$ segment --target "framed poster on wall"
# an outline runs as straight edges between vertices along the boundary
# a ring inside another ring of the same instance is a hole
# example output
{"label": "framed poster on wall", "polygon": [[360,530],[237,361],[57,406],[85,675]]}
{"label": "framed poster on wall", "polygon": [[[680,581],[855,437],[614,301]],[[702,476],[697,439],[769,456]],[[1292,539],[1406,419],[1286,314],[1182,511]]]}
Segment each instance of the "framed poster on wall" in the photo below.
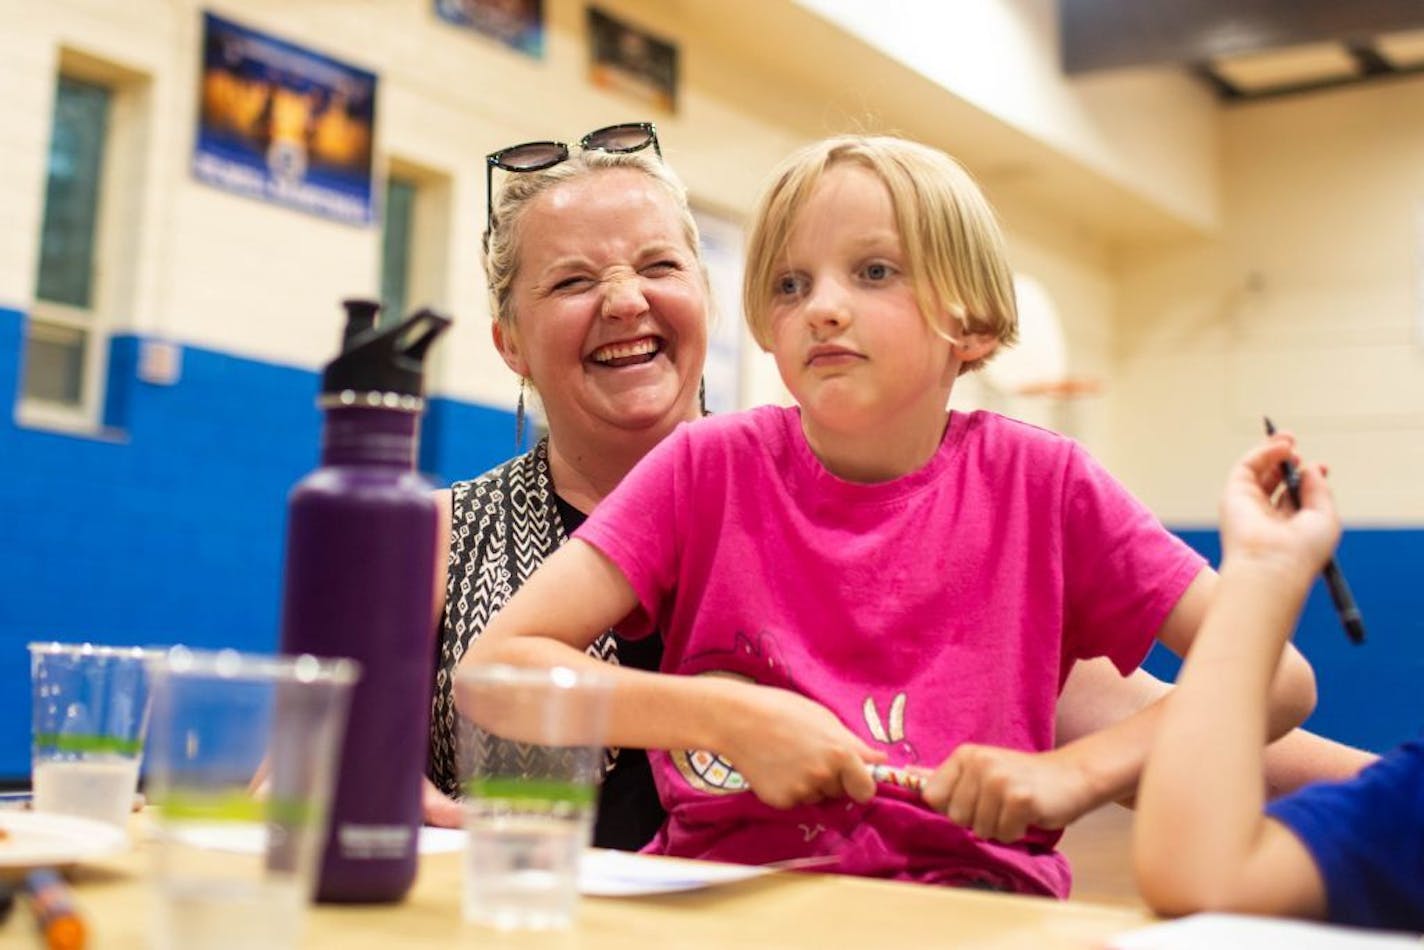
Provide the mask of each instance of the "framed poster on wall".
{"label": "framed poster on wall", "polygon": [[673,44],[591,6],[586,9],[590,51],[590,80],[595,86],[630,96],[667,112],[674,112],[676,108],[678,77],[678,47]]}
{"label": "framed poster on wall", "polygon": [[214,186],[349,223],[366,224],[372,221],[372,143],[377,75],[300,46],[205,12],[199,116],[192,167],[195,178]]}
{"label": "framed poster on wall", "polygon": [[544,41],[544,0],[434,0],[435,11],[443,21],[483,34],[525,54],[542,58]]}

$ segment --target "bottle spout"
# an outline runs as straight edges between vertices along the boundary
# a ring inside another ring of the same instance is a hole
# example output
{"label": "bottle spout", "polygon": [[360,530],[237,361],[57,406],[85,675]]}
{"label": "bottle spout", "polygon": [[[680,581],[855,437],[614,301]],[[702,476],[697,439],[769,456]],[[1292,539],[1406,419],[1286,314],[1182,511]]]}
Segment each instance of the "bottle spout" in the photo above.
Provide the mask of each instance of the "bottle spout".
{"label": "bottle spout", "polygon": [[322,393],[335,394],[346,392],[395,394],[420,398],[423,394],[425,358],[431,345],[451,324],[450,318],[427,308],[420,309],[393,326],[381,327],[375,325],[375,318],[380,309],[380,304],[367,300],[346,300],[344,304],[348,316],[341,351],[325,368],[322,380]]}
{"label": "bottle spout", "polygon": [[396,343],[397,350],[406,358],[423,365],[427,350],[431,345],[451,324],[452,320],[448,317],[428,308],[422,308],[408,318],[402,325],[404,329]]}
{"label": "bottle spout", "polygon": [[373,328],[381,308],[380,302],[361,298],[352,298],[341,301],[346,313],[346,322],[343,334],[343,349],[350,346],[353,340]]}

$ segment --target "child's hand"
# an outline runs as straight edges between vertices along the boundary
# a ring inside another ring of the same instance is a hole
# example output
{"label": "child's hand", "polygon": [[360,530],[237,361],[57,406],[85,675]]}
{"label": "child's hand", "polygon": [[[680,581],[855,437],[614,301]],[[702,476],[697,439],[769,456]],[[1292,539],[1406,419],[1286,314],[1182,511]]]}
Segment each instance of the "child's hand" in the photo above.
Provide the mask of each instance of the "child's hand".
{"label": "child's hand", "polygon": [[1022,838],[1030,824],[1045,829],[1060,829],[1098,804],[1087,776],[1063,750],[1033,753],[975,744],[963,744],[928,778],[923,795],[925,802],[959,825],[970,828],[978,837],[1008,843]]}
{"label": "child's hand", "polygon": [[[1309,577],[1320,569],[1338,541],[1341,526],[1320,464],[1300,465],[1292,435],[1280,432],[1264,441],[1240,460],[1229,475],[1219,506],[1224,559],[1251,559]],[[1289,458],[1300,471],[1301,510],[1297,511],[1282,485],[1281,463]],[[1279,495],[1273,505],[1270,497],[1279,490]]]}
{"label": "child's hand", "polygon": [[758,798],[770,806],[782,809],[844,796],[863,803],[873,798],[876,788],[866,764],[885,761],[886,754],[867,745],[825,707],[793,692],[770,687],[754,686],[753,711],[729,738],[722,751],[747,781]]}

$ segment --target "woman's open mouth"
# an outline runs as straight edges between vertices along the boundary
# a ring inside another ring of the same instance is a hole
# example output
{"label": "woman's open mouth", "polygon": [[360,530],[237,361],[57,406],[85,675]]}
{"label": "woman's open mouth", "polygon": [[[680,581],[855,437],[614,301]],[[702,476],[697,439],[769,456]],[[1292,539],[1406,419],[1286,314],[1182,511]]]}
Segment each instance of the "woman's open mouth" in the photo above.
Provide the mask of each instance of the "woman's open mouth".
{"label": "woman's open mouth", "polygon": [[664,342],[656,337],[644,337],[637,340],[610,344],[599,348],[589,355],[589,360],[603,366],[614,368],[619,368],[647,363],[654,359],[664,348]]}

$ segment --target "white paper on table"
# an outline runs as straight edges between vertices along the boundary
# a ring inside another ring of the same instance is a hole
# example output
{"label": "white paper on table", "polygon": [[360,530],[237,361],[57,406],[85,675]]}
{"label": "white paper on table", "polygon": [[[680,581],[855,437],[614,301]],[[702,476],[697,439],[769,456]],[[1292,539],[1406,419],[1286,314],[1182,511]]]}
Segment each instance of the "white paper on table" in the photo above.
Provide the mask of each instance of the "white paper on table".
{"label": "white paper on table", "polygon": [[[582,854],[579,875],[579,890],[584,896],[621,897],[662,894],[705,888],[749,879],[764,875],[776,869],[769,867],[661,860],[640,854],[600,849],[588,849]],[[266,846],[266,827],[260,824],[215,824],[184,827],[177,835],[189,845],[210,850],[252,855],[263,854]],[[421,827],[418,848],[421,855],[464,851],[468,834],[462,829]]]}
{"label": "white paper on table", "polygon": [[[231,853],[252,855],[263,854],[266,849],[267,833],[265,825],[254,823],[212,823],[187,826],[176,832],[177,838],[193,847]],[[420,854],[445,853],[463,851],[467,834],[461,829],[421,827],[418,848]]]}
{"label": "white paper on table", "polygon": [[1125,933],[1112,938],[1107,945],[1114,950],[1213,950],[1238,947],[1257,950],[1420,950],[1421,942],[1418,936],[1342,927],[1301,921],[1228,914],[1198,914]]}
{"label": "white paper on table", "polygon": [[465,850],[467,838],[466,830],[457,828],[441,828],[430,826],[425,826],[420,829],[418,848],[420,854],[432,854],[458,852]]}
{"label": "white paper on table", "polygon": [[601,897],[620,897],[661,894],[699,889],[746,880],[770,873],[773,869],[768,867],[665,860],[634,853],[597,849],[584,851],[580,867],[579,890],[583,895]]}

